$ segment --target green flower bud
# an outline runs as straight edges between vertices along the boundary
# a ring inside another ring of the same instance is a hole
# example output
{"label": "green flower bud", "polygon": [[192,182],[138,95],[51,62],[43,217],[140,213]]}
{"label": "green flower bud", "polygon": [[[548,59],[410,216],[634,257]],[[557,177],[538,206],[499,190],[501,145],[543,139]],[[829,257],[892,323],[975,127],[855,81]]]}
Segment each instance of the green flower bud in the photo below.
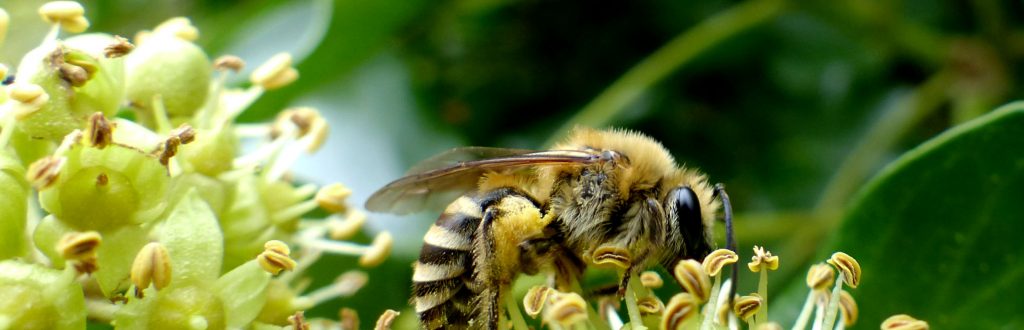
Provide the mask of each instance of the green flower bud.
{"label": "green flower bud", "polygon": [[51,261],[49,262],[59,269],[63,269],[65,264],[62,254],[57,249],[58,243],[62,237],[69,233],[75,232],[75,229],[60,221],[50,214],[42,219],[35,229],[33,236],[33,242],[36,248],[42,252]]}
{"label": "green flower bud", "polygon": [[286,282],[279,280],[272,280],[267,287],[266,294],[266,302],[259,314],[257,321],[264,323],[283,326],[289,324],[287,319],[297,311],[296,304],[297,295],[288,285]]}
{"label": "green flower bud", "polygon": [[233,160],[236,153],[238,140],[231,129],[222,129],[217,131],[201,130],[196,133],[197,139],[186,147],[180,149],[179,156],[191,167],[191,171],[197,172],[211,177],[215,177],[220,174],[231,169]]}
{"label": "green flower bud", "polygon": [[62,77],[61,66],[67,68],[74,65],[65,66],[63,49],[55,42],[47,42],[27,53],[22,59],[18,67],[16,83],[24,85],[32,84],[40,86],[48,97],[47,101],[39,104],[29,112],[19,115],[18,128],[32,137],[58,141],[73,130],[82,126],[86,113],[80,117],[73,113],[69,105],[69,101],[74,95],[71,84]]}
{"label": "green flower bud", "polygon": [[15,129],[11,134],[11,139],[9,143],[16,153],[22,164],[29,164],[52,153],[57,144],[52,141],[34,138],[25,132],[19,129]]}
{"label": "green flower bud", "polygon": [[225,183],[213,177],[209,177],[198,173],[183,173],[172,178],[172,195],[178,195],[191,189],[195,189],[199,195],[209,206],[216,215],[222,215],[230,197],[228,193],[231,188]]}
{"label": "green flower bud", "polygon": [[128,289],[130,285],[130,273],[134,260],[138,253],[149,241],[147,235],[148,229],[141,226],[126,226],[121,228],[103,233],[104,242],[97,251],[97,257],[100,264],[99,270],[92,274],[104,295],[109,298]]}
{"label": "green flower bud", "polygon": [[158,292],[153,288],[147,288],[145,298],[132,300],[115,314],[115,319],[118,329],[154,329],[152,330],[201,328],[210,329],[226,329],[226,317],[223,305],[212,287],[192,285],[179,286],[172,285],[167,288]]}
{"label": "green flower bud", "polygon": [[0,148],[0,205],[4,205],[0,209],[0,260],[21,256],[27,251],[27,247],[25,238],[27,206],[27,199],[29,191],[29,187],[25,177],[25,169],[12,154]]}
{"label": "green flower bud", "polygon": [[228,325],[232,327],[243,328],[256,318],[264,306],[267,299],[266,292],[272,276],[262,269],[256,260],[252,260],[234,269],[220,277],[217,281],[216,290],[219,297],[223,301]]}
{"label": "green flower bud", "polygon": [[73,130],[82,126],[86,118],[93,113],[100,112],[109,117],[116,113],[124,96],[124,71],[121,59],[109,59],[104,56],[104,48],[118,41],[108,35],[98,34],[89,34],[68,39],[66,43],[47,42],[26,54],[19,65],[17,82],[24,86],[38,85],[47,96],[45,103],[41,100],[30,109],[19,116],[19,128],[33,137],[58,140]]}
{"label": "green flower bud", "polygon": [[161,96],[166,111],[170,117],[190,116],[204,103],[207,97],[212,68],[209,60],[203,50],[192,43],[170,35],[162,34],[153,34],[126,57],[127,98],[137,107],[145,110],[140,113],[140,118],[152,115],[154,96]]}
{"label": "green flower bud", "polygon": [[113,130],[113,142],[140,150],[151,150],[155,148],[166,141],[166,137],[158,134],[150,129],[132,121],[121,118],[115,118],[112,122],[116,129]]}
{"label": "green flower bud", "polygon": [[225,268],[229,269],[249,260],[264,250],[263,243],[270,240],[287,240],[297,229],[299,217],[282,216],[287,208],[301,203],[309,196],[303,196],[302,191],[288,183],[279,181],[269,183],[253,175],[240,179],[234,186],[232,194],[233,198],[220,220],[225,239]]}
{"label": "green flower bud", "polygon": [[166,195],[168,180],[166,169],[152,156],[137,150],[117,145],[112,145],[99,149],[76,144],[65,154],[66,160],[56,183],[49,188],[40,192],[40,204],[45,210],[79,230],[93,230],[104,231],[130,224],[136,224],[152,221],[162,213],[166,206]]}
{"label": "green flower bud", "polygon": [[168,250],[174,272],[172,286],[188,283],[212,283],[220,276],[224,246],[224,238],[217,223],[217,219],[210,208],[200,197],[194,188],[185,192],[183,196],[174,196],[178,200],[174,207],[167,216],[154,231],[154,235]]}
{"label": "green flower bud", "polygon": [[85,302],[82,288],[74,279],[74,273],[55,270],[36,265],[26,264],[17,261],[10,260],[0,262],[0,298],[0,317],[6,329],[84,329],[86,316]]}
{"label": "green flower bud", "polygon": [[[68,39],[63,43],[69,53],[68,57],[75,57],[92,64],[95,71],[91,73],[91,77],[84,85],[75,88],[75,97],[69,102],[73,112],[77,114],[90,114],[96,112],[101,112],[107,117],[111,117],[116,114],[125,96],[125,76],[123,58],[107,58],[105,54],[107,46],[120,44],[112,35],[96,33],[80,35]],[[68,62],[72,62],[69,58]]]}

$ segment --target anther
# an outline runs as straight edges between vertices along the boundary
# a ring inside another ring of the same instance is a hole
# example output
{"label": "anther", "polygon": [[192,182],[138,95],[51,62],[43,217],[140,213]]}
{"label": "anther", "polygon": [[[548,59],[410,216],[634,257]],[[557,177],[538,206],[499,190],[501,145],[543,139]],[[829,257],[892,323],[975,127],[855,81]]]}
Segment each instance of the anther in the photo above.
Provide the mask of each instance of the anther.
{"label": "anther", "polygon": [[290,250],[286,244],[277,240],[272,240],[265,243],[265,249],[261,254],[257,256],[257,261],[262,268],[269,273],[276,275],[285,270],[290,270],[294,269],[297,263],[289,256]]}
{"label": "anther", "polygon": [[357,312],[353,309],[345,307],[347,308],[341,308],[339,312],[339,325],[342,330],[359,330],[359,320]]}
{"label": "anther", "polygon": [[699,308],[699,301],[691,293],[679,293],[672,297],[664,309],[661,322],[661,328],[675,330],[683,328],[687,321],[697,315]]}
{"label": "anther", "polygon": [[346,209],[346,200],[352,194],[352,190],[340,183],[335,183],[322,187],[316,194],[315,199],[320,208],[331,213],[343,213]]}
{"label": "anther", "polygon": [[706,256],[701,265],[703,269],[708,275],[713,277],[718,275],[722,269],[727,265],[736,263],[738,260],[738,255],[733,251],[726,249],[717,249]]}
{"label": "anther", "polygon": [[220,71],[230,70],[234,72],[240,72],[244,68],[245,64],[244,60],[237,56],[231,55],[223,55],[214,60],[213,65],[214,69]]}
{"label": "anther", "polygon": [[114,36],[115,41],[109,45],[104,48],[104,56],[107,58],[115,58],[122,57],[128,54],[136,47],[125,38],[117,35]]}
{"label": "anther", "polygon": [[89,22],[84,16],[84,8],[79,3],[72,1],[52,1],[46,3],[40,7],[38,12],[44,21],[51,23],[55,23],[60,24],[61,28],[69,32],[76,33],[82,32],[89,27]]}
{"label": "anther", "polygon": [[741,320],[748,321],[759,311],[762,305],[762,298],[756,294],[751,294],[753,295],[739,297],[734,303],[733,311]]}
{"label": "anther", "polygon": [[188,18],[184,17],[175,17],[165,21],[154,28],[153,33],[171,35],[187,41],[194,41],[198,39],[199,35],[198,29],[194,26]]}
{"label": "anther", "polygon": [[640,274],[640,280],[642,285],[647,288],[653,289],[657,289],[663,286],[664,282],[661,277],[657,272],[651,271],[646,271]]}
{"label": "anther", "polygon": [[861,276],[861,268],[858,262],[854,258],[843,252],[835,252],[827,262],[837,268],[842,274],[844,283],[852,288],[856,288],[859,284]]}
{"label": "anther", "polygon": [[382,263],[388,256],[390,254],[393,243],[392,235],[389,232],[385,231],[378,234],[374,240],[359,260],[359,264],[363,267],[374,267]]}
{"label": "anther", "polygon": [[856,323],[859,313],[858,307],[854,299],[849,292],[843,290],[840,292],[839,303],[839,307],[842,314],[842,321],[845,327],[850,327]]}
{"label": "anther", "polygon": [[130,274],[130,278],[135,287],[135,295],[141,298],[143,295],[143,290],[147,288],[152,284],[158,291],[170,285],[172,273],[171,261],[167,250],[159,242],[152,242],[141,248],[133,262]]}
{"label": "anther", "polygon": [[90,80],[90,75],[86,69],[69,63],[61,63],[58,68],[59,76],[65,81],[76,87],[80,87]]}
{"label": "anther", "polygon": [[71,260],[81,260],[95,257],[97,249],[102,241],[100,234],[95,231],[90,231],[86,232],[74,232],[66,234],[58,241],[57,249],[61,254],[64,259]]}
{"label": "anther", "polygon": [[13,100],[17,102],[13,110],[14,115],[16,119],[20,120],[24,119],[42,109],[43,106],[47,104],[50,98],[48,94],[39,85],[33,84],[25,84],[20,83],[11,85],[8,89],[9,97]]}
{"label": "anther", "polygon": [[688,259],[679,262],[674,269],[673,274],[678,282],[701,303],[706,302],[710,296],[710,291],[711,287],[710,280],[704,271],[700,263],[692,259]]}
{"label": "anther", "polygon": [[310,330],[310,325],[305,319],[303,311],[298,311],[291,316],[290,315],[287,319],[291,325],[291,329],[296,330]]}
{"label": "anther", "polygon": [[397,317],[400,313],[394,310],[388,309],[379,317],[375,325],[374,330],[390,330],[393,323]]}
{"label": "anther", "polygon": [[657,314],[661,313],[664,309],[664,305],[657,297],[651,296],[647,296],[637,300],[637,304],[640,311],[642,315],[650,315]]}
{"label": "anther", "polygon": [[195,131],[189,124],[182,124],[180,127],[171,132],[171,136],[166,139],[160,149],[157,150],[160,163],[166,166],[169,164],[170,159],[176,155],[178,150],[177,150],[180,145],[192,142],[195,138]]}
{"label": "anther", "polygon": [[587,319],[587,314],[586,303],[580,295],[575,293],[559,293],[557,299],[553,299],[550,305],[546,308],[544,317],[545,321],[566,327],[574,325],[581,321]]}
{"label": "anther", "polygon": [[881,330],[928,330],[929,326],[927,322],[917,319],[905,314],[899,314],[887,318],[881,325]]}
{"label": "anther", "polygon": [[623,269],[628,268],[631,264],[632,259],[629,251],[621,247],[612,245],[605,245],[597,248],[593,253],[593,263],[597,265],[608,264]]}
{"label": "anther", "polygon": [[526,314],[534,318],[539,315],[546,303],[549,295],[554,290],[547,286],[535,286],[529,289],[524,297],[523,303]]}
{"label": "anther", "polygon": [[823,263],[812,265],[807,274],[806,282],[809,288],[813,290],[818,290],[827,291],[834,283],[834,279],[835,273],[833,268]]}
{"label": "anther", "polygon": [[99,149],[103,149],[104,148],[113,142],[113,124],[104,116],[102,112],[96,112],[89,117],[86,137],[90,145]]}
{"label": "anther", "polygon": [[252,83],[261,87],[266,90],[271,90],[283,87],[295,81],[298,77],[298,72],[292,66],[292,58],[290,54],[286,53],[280,53],[275,55],[255,69],[250,77]]}
{"label": "anther", "polygon": [[362,211],[353,209],[348,211],[344,220],[339,220],[334,217],[330,217],[327,224],[329,237],[334,240],[345,240],[350,238],[357,234],[366,221],[367,217],[366,213]]}
{"label": "anther", "polygon": [[58,181],[64,165],[66,161],[66,157],[60,157],[59,156],[46,156],[32,163],[27,170],[26,175],[27,179],[35,189],[41,191],[51,187]]}

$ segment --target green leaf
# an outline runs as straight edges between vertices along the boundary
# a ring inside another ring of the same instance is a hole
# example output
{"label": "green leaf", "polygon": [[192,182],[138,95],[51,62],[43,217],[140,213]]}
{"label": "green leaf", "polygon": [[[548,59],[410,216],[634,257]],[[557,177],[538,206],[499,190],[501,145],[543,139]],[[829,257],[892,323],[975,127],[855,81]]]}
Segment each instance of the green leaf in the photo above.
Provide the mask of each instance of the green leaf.
{"label": "green leaf", "polygon": [[1024,227],[1024,205],[1021,201],[1021,190],[1024,184],[1024,101],[1005,106],[983,117],[953,128],[908,152],[888,166],[860,192],[838,234],[836,242],[829,251],[843,251],[858,259],[864,272],[860,286],[849,291],[859,301],[862,327],[876,327],[888,316],[904,313],[926,321],[936,328],[1018,328],[1024,326],[1024,299],[1016,286],[1024,281],[1024,251],[1019,243]]}
{"label": "green leaf", "polygon": [[82,288],[75,280],[74,272],[63,272],[34,264],[28,264],[14,260],[0,261],[0,300],[0,329],[81,329],[85,328],[86,310]]}
{"label": "green leaf", "polygon": [[216,290],[218,296],[223,303],[228,326],[241,328],[253,321],[259,314],[266,302],[266,292],[267,286],[270,281],[270,274],[262,269],[254,259],[243,264],[224,275],[217,281]]}
{"label": "green leaf", "polygon": [[[429,2],[420,0],[410,1],[374,1],[338,0],[331,3],[330,21],[322,41],[303,61],[297,61],[297,67],[301,77],[294,83],[281,89],[270,92],[267,96],[261,98],[240,116],[243,121],[271,117],[281,109],[286,107],[309,90],[318,88],[347,75],[375,54],[379,53],[381,48],[394,38],[394,34],[426,8]],[[254,68],[259,62],[253,62]],[[245,58],[248,62],[253,60]]]}
{"label": "green leaf", "polygon": [[188,191],[170,214],[168,218],[157,231],[158,240],[167,248],[171,260],[172,270],[172,285],[184,284],[193,281],[211,283],[217,279],[219,275],[223,256],[223,237],[216,218],[208,205],[199,196],[194,189]]}

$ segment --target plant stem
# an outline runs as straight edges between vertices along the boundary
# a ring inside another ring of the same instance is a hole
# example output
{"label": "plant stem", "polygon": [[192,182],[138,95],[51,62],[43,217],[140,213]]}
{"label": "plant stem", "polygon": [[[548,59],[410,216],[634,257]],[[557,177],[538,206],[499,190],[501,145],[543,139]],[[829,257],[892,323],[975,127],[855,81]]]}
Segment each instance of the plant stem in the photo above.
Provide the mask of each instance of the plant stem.
{"label": "plant stem", "polygon": [[741,3],[713,16],[680,34],[636,65],[608,87],[561,127],[556,132],[545,144],[550,146],[559,141],[577,125],[595,127],[604,126],[618,114],[651,87],[688,62],[727,39],[770,20],[783,11],[784,0],[754,0]]}
{"label": "plant stem", "polygon": [[643,324],[642,318],[638,308],[635,288],[642,286],[639,282],[639,276],[632,276],[627,284],[627,287],[625,295],[625,300],[628,313],[630,318],[629,322],[631,330],[636,330],[647,329]]}
{"label": "plant stem", "polygon": [[518,330],[528,330],[529,328],[525,320],[518,307],[518,304],[513,294],[506,294],[506,309],[512,321],[513,329]]}
{"label": "plant stem", "polygon": [[813,288],[808,294],[797,320],[792,329],[795,330],[805,330],[810,317],[812,308],[813,308],[815,292]]}
{"label": "plant stem", "polygon": [[11,137],[15,128],[16,120],[11,108],[8,103],[1,107],[0,108],[0,148],[5,148],[10,142]]}
{"label": "plant stem", "polygon": [[763,267],[760,272],[758,295],[762,298],[761,307],[758,312],[754,319],[758,325],[766,323],[768,319],[768,297],[767,292],[768,274],[768,270],[766,266],[761,266]]}
{"label": "plant stem", "polygon": [[95,320],[107,322],[114,320],[114,315],[120,307],[100,299],[86,298],[85,303],[88,317]]}
{"label": "plant stem", "polygon": [[841,290],[844,278],[842,271],[840,273],[831,294],[826,311],[825,319],[822,324],[821,329],[832,329],[834,325],[838,309],[838,303]]}
{"label": "plant stem", "polygon": [[153,96],[151,113],[155,128],[155,131],[160,134],[165,135],[173,129],[161,95],[159,94]]}
{"label": "plant stem", "polygon": [[717,307],[719,292],[721,287],[720,282],[722,274],[720,273],[714,277],[714,283],[711,290],[711,296],[704,314],[703,320],[700,326],[700,330],[711,329],[712,320],[715,318],[717,312],[718,306]]}

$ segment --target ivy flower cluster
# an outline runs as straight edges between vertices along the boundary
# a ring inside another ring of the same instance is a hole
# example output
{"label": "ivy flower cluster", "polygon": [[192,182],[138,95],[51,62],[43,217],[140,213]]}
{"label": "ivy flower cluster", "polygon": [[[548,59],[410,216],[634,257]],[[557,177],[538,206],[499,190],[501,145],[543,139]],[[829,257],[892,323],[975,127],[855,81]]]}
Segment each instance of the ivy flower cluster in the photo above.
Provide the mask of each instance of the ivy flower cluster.
{"label": "ivy flower cluster", "polygon": [[[331,285],[310,291],[302,273],[325,252],[356,256],[363,267],[379,265],[389,254],[393,238],[383,231],[369,245],[346,242],[360,232],[367,215],[346,204],[351,191],[339,183],[321,187],[291,183],[289,169],[302,154],[315,152],[327,138],[328,124],[314,108],[296,108],[283,110],[272,123],[240,125],[234,120],[264,93],[292,84],[300,76],[287,53],[278,54],[255,69],[246,88],[230,86],[225,81],[245,66],[243,59],[227,55],[212,60],[194,42],[200,34],[187,18],[173,18],[128,39],[103,33],[85,33],[90,24],[80,3],[56,0],[39,7],[40,18],[53,27],[38,46],[24,55],[17,67],[0,65],[0,160],[0,297],[0,329],[84,329],[87,321],[111,323],[117,329],[309,328],[311,324],[332,328],[357,328],[358,320],[353,310],[342,310],[340,321],[305,320],[302,313],[325,300],[352,294],[367,282],[367,276],[356,269],[343,274]],[[0,8],[0,43],[6,34],[12,18]],[[243,138],[260,142],[256,150],[242,155],[240,145]],[[330,215],[325,219],[307,219],[303,216],[319,208]]]}
{"label": "ivy flower cluster", "polygon": [[[562,292],[547,286],[536,286],[530,289],[523,300],[526,314],[535,318],[539,316],[544,325],[553,329],[702,329],[740,329],[743,322],[748,329],[783,329],[780,324],[770,321],[768,311],[767,273],[779,268],[779,258],[762,247],[755,247],[752,259],[746,266],[750,271],[759,275],[758,292],[747,295],[730,297],[731,279],[723,280],[723,267],[737,263],[739,256],[731,250],[721,249],[712,252],[701,262],[692,259],[679,262],[672,270],[672,275],[685,291],[674,295],[665,303],[651,291],[662,286],[664,282],[656,272],[645,272],[630,284],[623,300],[629,322],[624,322],[619,314],[619,298],[602,298],[592,304],[576,292]],[[810,290],[804,305],[792,329],[833,329],[842,330],[856,323],[858,315],[857,303],[845,288],[856,288],[860,282],[861,270],[859,263],[852,257],[842,252],[836,252],[824,263],[813,265],[807,275],[807,285]],[[928,323],[900,313],[889,318],[879,326],[884,330],[928,330]],[[514,320],[522,316],[512,315],[512,325],[517,326]],[[518,313],[518,308],[509,308],[510,314]]]}

